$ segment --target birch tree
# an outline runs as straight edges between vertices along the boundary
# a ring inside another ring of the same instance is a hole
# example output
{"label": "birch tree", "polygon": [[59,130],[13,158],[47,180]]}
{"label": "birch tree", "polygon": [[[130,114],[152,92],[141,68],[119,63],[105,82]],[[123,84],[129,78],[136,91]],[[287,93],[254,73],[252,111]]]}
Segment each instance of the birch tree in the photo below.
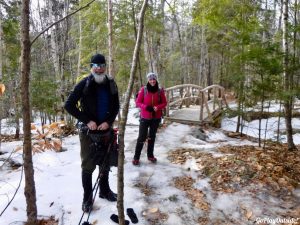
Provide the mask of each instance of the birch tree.
{"label": "birch tree", "polygon": [[187,65],[185,65],[184,60],[186,55],[185,54],[183,38],[182,36],[183,36],[181,31],[178,17],[178,13],[176,11],[176,1],[175,1],[173,6],[167,1],[165,1],[168,5],[171,11],[173,17],[173,21],[176,26],[177,33],[179,41],[179,45],[181,54],[180,63],[180,70],[181,84],[184,84],[186,80],[185,71],[187,71]]}
{"label": "birch tree", "polygon": [[[55,75],[58,79],[59,75],[59,67],[60,69],[59,60],[59,56],[58,52],[59,52],[58,48],[57,39],[57,34],[55,26],[53,27],[55,28],[51,29],[50,39],[51,41],[51,57],[53,62]],[[57,21],[57,16],[56,18],[54,11],[53,13],[54,5],[53,7],[54,1],[52,0],[48,0],[47,3],[48,4],[49,24],[51,24],[55,21]]]}
{"label": "birch tree", "polygon": [[[67,63],[68,65],[67,56],[68,48],[69,34],[68,36],[69,30],[69,22],[70,18],[68,16],[63,22],[62,29],[63,35],[62,33],[63,38],[61,55],[60,72],[60,85],[59,92],[61,101],[59,107],[60,116],[60,120],[65,121],[65,116],[64,103],[66,99],[66,83]],[[69,13],[69,2],[70,1],[66,0],[64,2],[64,12],[63,17],[66,17]]]}
{"label": "birch tree", "polygon": [[76,78],[79,76],[80,76],[81,72],[81,62],[82,42],[82,15],[81,17],[82,12],[79,12],[78,15],[78,24],[79,34],[78,49],[78,53],[77,70],[76,76],[75,79],[71,82],[75,83]]}
{"label": "birch tree", "polygon": [[199,75],[199,85],[201,86],[205,86],[206,82],[205,77],[206,79],[205,73],[206,75],[206,63],[208,54],[207,53],[206,35],[206,31],[205,26],[202,26],[201,29],[201,37],[200,54],[200,58]]}
{"label": "birch tree", "polygon": [[114,73],[113,56],[113,21],[113,11],[112,0],[108,0],[108,45],[109,53],[108,57],[109,67],[108,71],[110,76],[114,77]]}

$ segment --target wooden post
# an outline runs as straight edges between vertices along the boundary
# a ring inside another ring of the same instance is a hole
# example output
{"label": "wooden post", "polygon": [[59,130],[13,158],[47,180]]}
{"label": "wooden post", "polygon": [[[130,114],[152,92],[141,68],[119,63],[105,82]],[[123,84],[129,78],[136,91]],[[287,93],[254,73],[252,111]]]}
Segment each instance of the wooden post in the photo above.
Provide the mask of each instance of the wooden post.
{"label": "wooden post", "polygon": [[170,105],[170,91],[166,91],[167,100],[166,115],[168,117],[169,117]]}
{"label": "wooden post", "polygon": [[204,100],[205,96],[204,98],[204,92],[202,91],[200,91],[201,95],[200,104],[199,103],[200,107],[200,121],[204,120],[203,119],[203,108]]}
{"label": "wooden post", "polygon": [[218,102],[220,110],[222,110],[223,106],[222,101],[223,88],[219,87],[218,90]]}
{"label": "wooden post", "polygon": [[[204,103],[206,107],[207,111],[207,118],[211,119],[211,115],[208,103],[208,98],[205,97],[205,94],[204,97]],[[209,89],[207,92],[209,96]]]}
{"label": "wooden post", "polygon": [[171,93],[172,93],[172,102],[174,98],[174,96],[173,89]]}
{"label": "wooden post", "polygon": [[219,86],[217,90],[217,96],[218,104],[220,111],[222,108],[222,103],[221,92],[222,90]]}
{"label": "wooden post", "polygon": [[213,111],[215,111],[216,105],[217,96],[216,95],[216,87],[213,87]]}
{"label": "wooden post", "polygon": [[190,91],[191,87],[187,87],[187,97],[189,97],[186,101],[186,107],[189,108],[190,107],[190,103],[191,99],[190,100],[191,94],[191,89]]}

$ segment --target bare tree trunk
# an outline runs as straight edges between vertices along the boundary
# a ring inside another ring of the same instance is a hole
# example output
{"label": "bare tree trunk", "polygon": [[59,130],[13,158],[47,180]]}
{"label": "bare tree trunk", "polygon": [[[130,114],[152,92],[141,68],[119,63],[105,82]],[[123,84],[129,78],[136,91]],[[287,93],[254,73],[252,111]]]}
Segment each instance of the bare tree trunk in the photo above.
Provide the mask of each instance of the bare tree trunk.
{"label": "bare tree trunk", "polygon": [[[52,61],[54,66],[55,76],[57,79],[59,76],[59,63],[58,46],[56,40],[56,29],[54,26],[54,29],[52,29],[50,37],[51,49],[51,53]],[[56,20],[55,16],[53,19],[53,14],[54,14],[52,10],[53,8],[52,0],[50,0],[48,1],[49,7],[48,5],[49,21],[50,19],[49,23],[53,23],[53,21],[57,21]]]}
{"label": "bare tree trunk", "polygon": [[[41,9],[40,2],[40,0],[38,0],[37,3],[38,12],[39,18],[37,20],[37,26],[34,27],[36,27],[36,31],[34,29],[34,32],[38,32],[38,30],[43,30],[43,27],[47,24],[49,23],[48,18],[47,19],[44,15],[43,17],[43,12],[41,12],[45,9]],[[45,58],[50,59],[51,57],[51,48],[49,48],[48,41],[45,41],[43,44],[43,57],[47,57]],[[45,34],[42,35],[43,39],[48,40],[48,34],[43,33]],[[39,57],[42,58],[42,56]],[[40,61],[39,59],[38,61]]]}
{"label": "bare tree trunk", "polygon": [[273,3],[273,10],[272,19],[273,23],[272,21],[273,25],[271,26],[274,28],[276,28],[277,19],[276,16],[279,10],[278,8],[277,10],[277,0],[274,0]]}
{"label": "bare tree trunk", "polygon": [[[289,2],[288,0],[284,0],[283,13],[283,32],[282,36],[283,42],[282,40],[283,48],[283,70],[284,84],[284,88],[285,92],[290,93],[292,84],[292,73],[288,71],[289,64],[289,60],[288,35],[288,29],[287,31],[288,23],[288,13],[289,9],[288,6]],[[288,151],[289,150],[293,150],[296,148],[293,141],[292,126],[292,103],[293,101],[292,96],[288,96],[284,101],[286,130],[287,136]]]}
{"label": "bare tree trunk", "polygon": [[2,81],[3,75],[3,34],[2,19],[2,8],[0,4],[0,81]]}
{"label": "bare tree trunk", "polygon": [[206,85],[206,77],[205,75],[207,70],[206,66],[207,52],[207,48],[205,32],[205,28],[203,25],[201,28],[201,38],[200,55],[200,62],[199,79],[199,85],[205,87]]}
{"label": "bare tree trunk", "polygon": [[[298,19],[300,18],[299,1],[297,1],[297,7],[295,11],[295,23],[294,27],[298,27],[299,26]],[[295,62],[296,64],[300,62],[299,59],[300,52],[299,48],[297,48],[295,50],[296,54],[294,55],[296,55],[295,60],[296,60]],[[299,87],[300,83],[300,74],[296,74],[295,81],[294,83],[296,87]],[[298,43],[297,40],[298,42],[299,36],[300,36],[298,30],[296,30],[298,31],[294,33],[297,33],[295,42]],[[299,98],[300,96],[298,95],[297,97]],[[297,47],[297,43],[296,46]]]}
{"label": "bare tree trunk", "polygon": [[[297,56],[297,42],[298,30],[296,29],[294,29],[293,34],[293,55],[292,64],[293,68],[296,68],[296,61],[298,57]],[[298,0],[295,0],[294,3],[294,27],[298,27],[298,6]],[[295,89],[293,88],[296,87],[298,83],[295,83],[293,79],[296,74],[294,70],[293,72],[290,79],[291,83],[291,89]],[[292,110],[294,107],[294,105],[292,101]]]}
{"label": "bare tree trunk", "polygon": [[148,33],[146,30],[143,35],[144,39],[144,52],[145,58],[148,63],[148,71],[153,71],[154,73],[154,68],[153,64],[152,57],[150,49],[150,45],[149,40]]}
{"label": "bare tree trunk", "polygon": [[38,0],[37,3],[38,12],[39,16],[39,21],[37,21],[38,25],[37,24],[37,29],[39,29],[39,26],[41,30],[43,28],[43,24],[41,12],[40,4],[40,0]]}
{"label": "bare tree trunk", "polygon": [[[261,137],[262,121],[262,117],[264,110],[265,96],[264,89],[262,92],[261,106],[260,111],[261,116],[259,118],[259,127],[258,129],[259,133],[258,135],[259,147],[261,147]],[[261,83],[265,82],[264,81],[264,77],[262,73],[261,75]],[[267,127],[267,122],[266,124],[266,129]]]}
{"label": "bare tree trunk", "polygon": [[[134,26],[133,25],[134,29],[135,39],[137,39],[137,31],[135,15],[135,11],[134,0],[131,0],[130,4],[131,2],[132,14],[132,18]],[[143,84],[142,75],[142,70],[140,61],[140,57],[138,54],[138,70],[139,74],[140,86],[144,85]],[[139,90],[139,87],[136,89]]]}
{"label": "bare tree trunk", "polygon": [[25,194],[27,206],[27,225],[37,225],[37,217],[36,194],[34,178],[34,172],[32,158],[31,140],[30,109],[29,84],[30,66],[30,53],[31,49],[29,31],[29,20],[30,14],[29,10],[30,0],[22,0],[21,25],[21,67],[22,83],[21,87],[22,101],[23,123],[23,130],[24,136],[23,149],[25,180]]}
{"label": "bare tree trunk", "polygon": [[125,225],[124,210],[124,153],[124,139],[125,131],[127,120],[129,105],[130,99],[132,94],[134,82],[136,76],[137,64],[139,54],[142,38],[144,22],[144,18],[148,0],[144,0],[139,16],[139,25],[136,42],[133,54],[131,70],[130,71],[130,76],[126,93],[125,94],[124,102],[122,112],[122,117],[119,124],[119,136],[120,140],[119,144],[120,150],[119,148],[118,167],[118,199],[117,203],[119,218],[119,224]]}
{"label": "bare tree trunk", "polygon": [[[67,44],[68,40],[69,26],[69,18],[67,18],[63,27],[64,35],[63,39],[62,56],[60,68],[60,95],[61,103],[59,107],[60,109],[60,120],[65,122],[66,118],[64,106],[64,104],[66,97],[66,76],[65,74],[67,61],[66,56],[66,54],[68,50]],[[65,0],[64,9],[65,16],[68,15],[69,9],[69,4],[68,0]]]}
{"label": "bare tree trunk", "polygon": [[282,22],[283,8],[283,0],[281,0],[280,13],[279,19],[278,22],[279,23],[278,26],[278,30],[281,30],[282,28]]}
{"label": "bare tree trunk", "polygon": [[[0,4],[0,83],[2,80],[3,75],[2,73],[3,69],[2,71],[3,65],[3,37],[2,20],[2,12],[1,14],[2,8]],[[0,138],[1,136],[1,122],[3,115],[4,111],[3,113],[3,108],[2,101],[0,101],[0,107],[1,105],[0,114]],[[1,137],[0,139],[0,153],[1,151]],[[1,93],[0,96],[1,98]]]}
{"label": "bare tree trunk", "polygon": [[186,35],[184,35],[183,50],[184,53],[183,58],[183,64],[185,68],[184,67],[184,72],[185,76],[184,83],[191,83],[191,72],[192,66],[190,62],[190,60],[188,54],[189,50],[189,46],[193,40],[188,35],[189,30],[190,29],[186,28],[183,33]]}
{"label": "bare tree trunk", "polygon": [[73,79],[73,82],[74,84],[76,79],[79,75],[80,77],[81,71],[81,56],[82,40],[82,21],[81,12],[79,12],[78,18],[79,22],[78,20],[79,26],[79,37],[78,52],[78,56],[77,69],[77,73],[75,79],[74,81]]}
{"label": "bare tree trunk", "polygon": [[[245,93],[244,92],[244,80],[243,78],[240,82],[239,80],[238,97],[238,116],[237,121],[236,132],[239,132],[239,130],[242,136],[243,130],[243,123],[244,105],[245,102],[244,97]],[[241,51],[244,52],[244,48],[243,45]],[[244,65],[242,65],[243,67],[243,74],[245,70],[244,68]]]}
{"label": "bare tree trunk", "polygon": [[[182,35],[180,29],[180,27],[176,13],[174,10],[175,9],[172,9],[173,19],[174,17],[174,22],[176,25],[177,31],[179,42],[181,54],[180,65],[181,63],[180,68],[181,84],[184,84],[185,82],[185,72],[187,71],[186,69],[186,65],[184,65],[184,58],[182,57],[185,57],[184,46],[183,47]],[[166,3],[168,4],[167,0]],[[169,7],[171,7],[170,4]]]}
{"label": "bare tree trunk", "polygon": [[221,50],[221,54],[220,69],[220,85],[222,86],[226,89],[227,87],[224,76],[224,60],[225,62],[224,57],[224,49]]}
{"label": "bare tree trunk", "polygon": [[31,44],[31,45],[43,34],[49,30],[49,29],[58,24],[64,20],[70,17],[83,9],[87,8],[88,7],[94,2],[97,0],[91,0],[91,1],[80,7],[67,15],[60,19],[56,21],[49,25],[45,28],[38,34],[32,39]]}
{"label": "bare tree trunk", "polygon": [[162,32],[160,35],[160,39],[159,54],[160,58],[158,68],[158,74],[163,75],[164,75],[163,79],[160,80],[160,82],[162,86],[166,86],[166,84],[167,74],[165,73],[166,55],[165,51],[166,47],[166,34],[165,23],[166,25],[165,18],[166,20],[165,13],[165,0],[161,0],[160,10],[161,16],[161,22],[163,27]]}
{"label": "bare tree trunk", "polygon": [[15,137],[17,139],[21,138],[20,137],[20,110],[19,106],[20,100],[19,92],[18,91],[20,87],[20,83],[19,82],[20,78],[19,75],[16,75],[17,77],[16,81],[14,81],[15,85],[14,83],[13,103],[15,112],[14,118],[16,126]]}
{"label": "bare tree trunk", "polygon": [[148,39],[147,37],[148,43],[148,49],[151,60],[152,67],[153,67],[152,71],[156,73],[158,72],[157,68],[158,62],[158,58],[156,56],[156,50],[155,50],[157,47],[155,42],[157,42],[153,39],[155,38],[153,34],[149,32],[148,35]]}
{"label": "bare tree trunk", "polygon": [[113,10],[112,1],[110,0],[108,0],[108,40],[109,54],[108,58],[109,66],[108,71],[110,76],[114,77],[114,70],[113,53],[113,31],[112,27],[113,21]]}
{"label": "bare tree trunk", "polygon": [[185,65],[185,57],[187,57],[186,54],[184,47],[185,47],[183,42],[181,30],[180,31],[180,26],[177,15],[175,4],[175,1],[173,6],[167,1],[165,1],[169,7],[171,11],[171,13],[173,17],[174,24],[176,25],[178,38],[179,42],[180,50],[181,51],[180,68],[181,83],[183,84],[187,81],[186,80],[185,72],[189,70],[187,70],[187,65]]}
{"label": "bare tree trunk", "polygon": [[209,86],[213,84],[213,81],[211,67],[211,62],[212,64],[210,57],[208,57],[208,65],[207,80],[207,86]]}
{"label": "bare tree trunk", "polygon": [[281,118],[280,114],[281,114],[282,103],[280,100],[279,107],[278,121],[277,124],[277,138],[276,139],[279,144],[280,134],[280,124]]}

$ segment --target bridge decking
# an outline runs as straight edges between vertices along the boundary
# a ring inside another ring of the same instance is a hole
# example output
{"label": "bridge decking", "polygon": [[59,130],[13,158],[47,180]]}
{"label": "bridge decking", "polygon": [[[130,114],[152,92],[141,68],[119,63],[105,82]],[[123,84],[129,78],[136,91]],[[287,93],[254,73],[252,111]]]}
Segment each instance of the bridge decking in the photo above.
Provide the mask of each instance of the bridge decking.
{"label": "bridge decking", "polygon": [[223,105],[227,105],[225,106],[228,107],[225,97],[224,92],[224,88],[218,85],[212,85],[208,87],[204,88],[196,85],[190,84],[185,84],[172,87],[166,89],[166,94],[168,103],[166,113],[165,120],[169,121],[182,123],[189,124],[204,124],[211,123],[219,113],[222,109]]}

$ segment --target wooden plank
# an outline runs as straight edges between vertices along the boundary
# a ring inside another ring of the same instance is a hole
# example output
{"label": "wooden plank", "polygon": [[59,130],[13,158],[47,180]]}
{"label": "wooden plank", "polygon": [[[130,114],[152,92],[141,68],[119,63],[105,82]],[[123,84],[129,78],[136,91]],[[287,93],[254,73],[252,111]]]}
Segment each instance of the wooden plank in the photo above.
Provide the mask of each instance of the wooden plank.
{"label": "wooden plank", "polygon": [[172,106],[176,104],[185,100],[192,99],[197,99],[200,97],[196,96],[192,96],[190,97],[184,97],[172,102],[173,103],[169,103],[169,106]]}
{"label": "wooden plank", "polygon": [[[222,86],[218,85],[212,85],[207,87],[203,89],[200,86],[191,84],[182,84],[184,85],[179,85],[165,89],[167,95],[168,103],[166,111],[167,111],[167,115],[165,118],[166,121],[176,122],[186,124],[197,124],[199,125],[211,123],[215,120],[215,117],[220,113],[217,111],[222,110],[224,103],[228,109],[228,106],[225,95],[224,96],[225,90]],[[193,115],[187,114],[184,116],[182,116],[173,112],[170,117],[170,107],[180,103],[180,110],[183,103],[186,103],[187,108],[191,104],[193,100],[199,101],[199,110],[198,118],[193,118]],[[181,89],[183,96],[179,95],[179,96],[174,97],[174,90]],[[194,89],[197,93],[199,91],[198,95],[194,97]],[[212,94],[210,95],[211,90]]]}
{"label": "wooden plank", "polygon": [[206,120],[200,121],[188,120],[184,119],[180,119],[169,117],[164,117],[164,121],[176,122],[179,123],[191,125],[206,125],[211,123],[211,122]]}
{"label": "wooden plank", "polygon": [[165,91],[169,91],[182,88],[187,87],[191,87],[201,90],[202,88],[202,87],[197,85],[191,84],[181,84],[183,85],[178,85],[171,87],[165,89]]}

